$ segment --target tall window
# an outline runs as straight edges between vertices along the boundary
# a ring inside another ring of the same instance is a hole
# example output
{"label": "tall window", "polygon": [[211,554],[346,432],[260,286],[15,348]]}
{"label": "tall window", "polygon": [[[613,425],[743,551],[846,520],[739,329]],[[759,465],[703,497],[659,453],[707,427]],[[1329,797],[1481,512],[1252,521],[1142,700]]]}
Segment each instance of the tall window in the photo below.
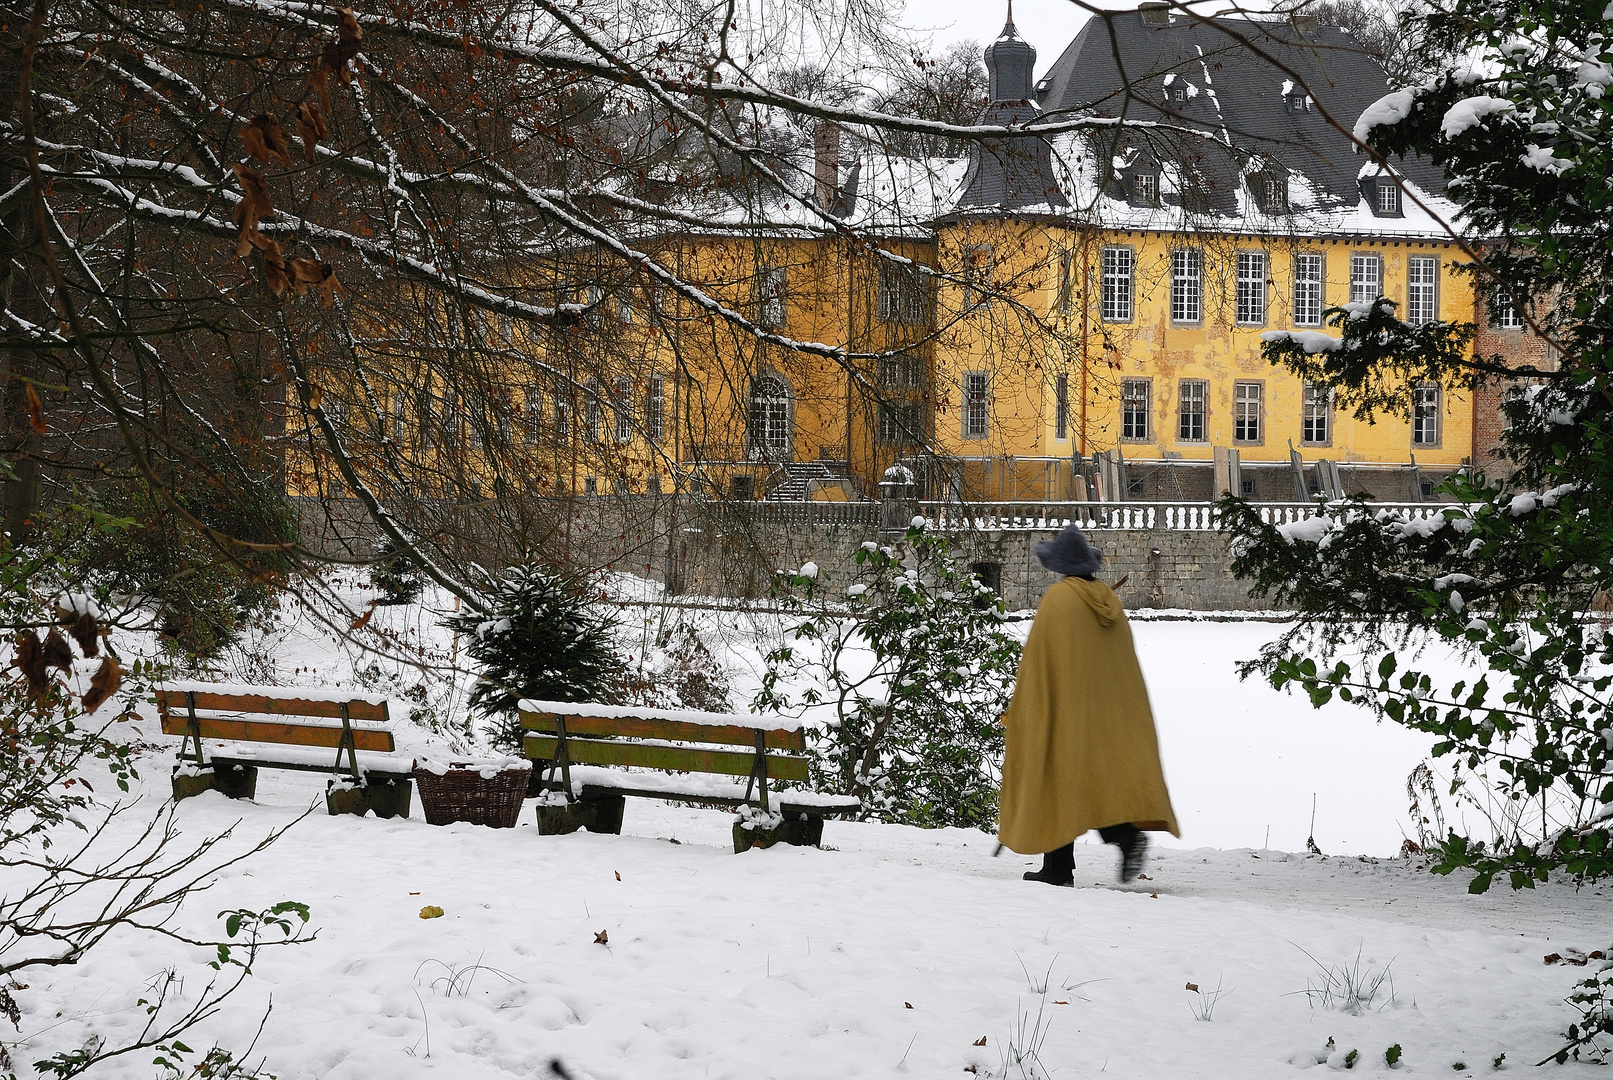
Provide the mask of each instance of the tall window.
{"label": "tall window", "polygon": [[455,442],[459,439],[461,420],[459,398],[457,392],[451,389],[445,389],[442,399],[442,435],[445,442]]}
{"label": "tall window", "polygon": [[1330,437],[1331,403],[1331,390],[1325,383],[1307,381],[1303,387],[1302,442],[1313,444],[1328,444]]}
{"label": "tall window", "polygon": [[557,446],[563,447],[568,445],[571,431],[571,404],[563,394],[556,393],[554,397],[554,438]]}
{"label": "tall window", "polygon": [[1512,301],[1511,293],[1505,287],[1497,287],[1493,308],[1493,325],[1500,329],[1521,329],[1525,325],[1522,313]]}
{"label": "tall window", "polygon": [[1055,439],[1063,440],[1068,438],[1069,418],[1069,378],[1067,374],[1059,374],[1055,380]]}
{"label": "tall window", "polygon": [[416,392],[416,415],[418,419],[418,438],[420,450],[429,449],[433,441],[432,434],[435,411],[435,398],[430,386],[426,385],[419,388]]}
{"label": "tall window", "polygon": [[963,303],[965,310],[971,310],[989,302],[993,269],[993,248],[988,244],[973,244],[965,247],[963,251],[965,281]]}
{"label": "tall window", "polygon": [[400,390],[394,393],[392,400],[390,436],[393,442],[401,446],[406,441],[408,418],[408,396]]}
{"label": "tall window", "polygon": [[879,437],[881,442],[891,445],[910,445],[918,443],[922,434],[919,428],[921,417],[918,405],[913,403],[885,403],[880,405],[879,418]]}
{"label": "tall window", "polygon": [[1323,255],[1319,253],[1299,253],[1293,257],[1294,275],[1293,320],[1297,326],[1319,326],[1322,322],[1323,300]]}
{"label": "tall window", "polygon": [[879,312],[881,321],[910,324],[921,324],[927,321],[929,313],[929,292],[928,279],[919,267],[891,263],[882,261],[879,268]]}
{"label": "tall window", "polygon": [[1196,323],[1202,321],[1202,252],[1195,249],[1183,249],[1172,252],[1171,321],[1182,323]]}
{"label": "tall window", "polygon": [[966,372],[963,376],[963,416],[962,435],[966,438],[984,438],[987,434],[989,411],[989,392],[987,376],[985,372]]}
{"label": "tall window", "polygon": [[1413,256],[1408,259],[1407,270],[1407,321],[1413,325],[1421,325],[1435,320],[1436,313],[1438,258],[1423,256]]}
{"label": "tall window", "polygon": [[1267,282],[1267,255],[1263,252],[1239,252],[1237,256],[1236,283],[1236,320],[1239,325],[1263,325],[1266,318]]}
{"label": "tall window", "polygon": [[1437,446],[1440,441],[1441,390],[1437,384],[1425,383],[1414,388],[1412,427],[1412,442],[1414,446]]}
{"label": "tall window", "polygon": [[751,392],[749,427],[750,449],[753,456],[774,459],[788,456],[790,444],[789,409],[789,390],[782,380],[770,375],[760,375],[753,380]]}
{"label": "tall window", "polygon": [[600,399],[600,385],[598,380],[591,380],[586,384],[585,395],[583,429],[583,438],[586,443],[595,444],[601,442],[602,407]]}
{"label": "tall window", "polygon": [[1289,208],[1288,201],[1288,177],[1267,173],[1259,177],[1261,196],[1261,206],[1264,211],[1271,214],[1287,212]]}
{"label": "tall window", "polygon": [[1375,254],[1354,254],[1351,258],[1351,276],[1350,303],[1369,303],[1382,295],[1383,268],[1382,256]]}
{"label": "tall window", "polygon": [[539,442],[542,425],[543,411],[542,395],[537,387],[528,385],[523,392],[523,422],[524,440],[529,446]]}
{"label": "tall window", "polygon": [[1131,321],[1133,309],[1133,282],[1134,252],[1128,247],[1104,247],[1101,258],[1101,316],[1104,321]]}
{"label": "tall window", "polygon": [[1144,441],[1149,438],[1150,396],[1150,382],[1145,379],[1127,379],[1122,382],[1122,439]]}
{"label": "tall window", "polygon": [[632,390],[631,379],[619,376],[614,383],[613,405],[614,417],[615,441],[621,445],[630,441],[633,423]]}
{"label": "tall window", "polygon": [[650,439],[657,444],[663,441],[665,430],[665,378],[660,375],[652,375],[649,380],[649,385],[646,406],[646,419]]}
{"label": "tall window", "polygon": [[1179,411],[1178,440],[1184,442],[1206,442],[1207,382],[1203,380],[1185,380],[1180,383],[1179,396]]}
{"label": "tall window", "polygon": [[765,327],[775,328],[783,326],[786,320],[786,288],[787,282],[786,269],[782,267],[769,267],[762,270],[757,283],[758,291],[758,315],[760,323]]}
{"label": "tall window", "polygon": [[1263,385],[1257,382],[1236,382],[1234,389],[1234,441],[1242,443],[1258,443],[1262,441],[1262,423]]}

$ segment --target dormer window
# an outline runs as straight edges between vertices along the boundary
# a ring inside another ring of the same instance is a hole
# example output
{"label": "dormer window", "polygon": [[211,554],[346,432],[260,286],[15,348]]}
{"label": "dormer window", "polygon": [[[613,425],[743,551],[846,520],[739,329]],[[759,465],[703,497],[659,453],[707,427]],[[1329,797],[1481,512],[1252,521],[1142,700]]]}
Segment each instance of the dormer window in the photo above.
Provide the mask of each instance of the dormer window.
{"label": "dormer window", "polygon": [[1286,213],[1289,209],[1288,180],[1286,174],[1276,171],[1268,171],[1250,176],[1250,188],[1261,211],[1268,214]]}
{"label": "dormer window", "polygon": [[1402,217],[1401,189],[1391,177],[1381,176],[1376,181],[1372,204],[1374,215],[1380,216]]}
{"label": "dormer window", "polygon": [[1310,111],[1311,101],[1310,96],[1301,91],[1294,91],[1289,93],[1285,97],[1287,109],[1290,113],[1306,113]]}
{"label": "dormer window", "polygon": [[1158,204],[1158,172],[1143,170],[1134,173],[1132,177],[1132,194],[1135,201],[1141,204],[1152,206]]}

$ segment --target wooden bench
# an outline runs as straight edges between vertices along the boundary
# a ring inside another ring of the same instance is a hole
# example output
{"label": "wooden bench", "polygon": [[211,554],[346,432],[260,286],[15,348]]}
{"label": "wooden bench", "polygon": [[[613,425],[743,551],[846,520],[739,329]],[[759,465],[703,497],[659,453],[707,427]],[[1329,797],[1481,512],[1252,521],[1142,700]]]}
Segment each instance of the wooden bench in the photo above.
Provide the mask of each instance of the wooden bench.
{"label": "wooden bench", "polygon": [[626,797],[642,797],[739,809],[733,835],[736,852],[781,842],[814,847],[821,842],[824,816],[856,812],[861,806],[859,799],[807,791],[770,789],[772,781],[807,782],[809,776],[805,737],[799,727],[751,716],[526,700],[519,707],[526,755],[542,770],[545,796],[538,808],[539,831],[546,836],[585,828],[592,832],[620,833]]}
{"label": "wooden bench", "polygon": [[175,682],[156,687],[155,696],[163,733],[184,736],[172,780],[175,801],[212,789],[232,798],[253,798],[259,767],[334,773],[327,785],[327,808],[331,814],[375,812],[378,817],[408,816],[412,789],[413,758],[397,755],[385,698],[355,697],[348,690],[320,688],[282,688]]}

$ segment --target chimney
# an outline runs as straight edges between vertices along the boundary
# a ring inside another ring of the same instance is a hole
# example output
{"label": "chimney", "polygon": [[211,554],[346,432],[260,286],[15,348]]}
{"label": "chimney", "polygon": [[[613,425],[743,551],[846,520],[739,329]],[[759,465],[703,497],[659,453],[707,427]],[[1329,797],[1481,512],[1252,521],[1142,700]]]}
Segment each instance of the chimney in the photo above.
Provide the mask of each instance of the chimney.
{"label": "chimney", "polygon": [[839,185],[840,129],[833,122],[819,121],[813,136],[814,160],[815,199],[820,209],[828,212],[835,202]]}
{"label": "chimney", "polygon": [[1319,29],[1319,18],[1315,15],[1308,15],[1294,14],[1291,21],[1296,31],[1303,33],[1313,33]]}
{"label": "chimney", "polygon": [[1167,26],[1170,22],[1170,4],[1161,0],[1149,0],[1149,2],[1139,3],[1137,9],[1142,21],[1145,25]]}

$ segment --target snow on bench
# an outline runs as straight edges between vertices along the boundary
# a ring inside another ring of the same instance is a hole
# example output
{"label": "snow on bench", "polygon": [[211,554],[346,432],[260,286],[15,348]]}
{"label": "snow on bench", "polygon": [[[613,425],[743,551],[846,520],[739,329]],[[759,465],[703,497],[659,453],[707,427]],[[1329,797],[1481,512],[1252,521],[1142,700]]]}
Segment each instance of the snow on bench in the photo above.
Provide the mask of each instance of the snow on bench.
{"label": "snow on bench", "polygon": [[634,706],[613,706],[600,704],[522,699],[517,707],[524,712],[609,719],[643,719],[712,727],[733,727],[792,732],[801,731],[803,726],[800,718],[768,717],[746,714],[732,714],[685,710],[668,710]]}

